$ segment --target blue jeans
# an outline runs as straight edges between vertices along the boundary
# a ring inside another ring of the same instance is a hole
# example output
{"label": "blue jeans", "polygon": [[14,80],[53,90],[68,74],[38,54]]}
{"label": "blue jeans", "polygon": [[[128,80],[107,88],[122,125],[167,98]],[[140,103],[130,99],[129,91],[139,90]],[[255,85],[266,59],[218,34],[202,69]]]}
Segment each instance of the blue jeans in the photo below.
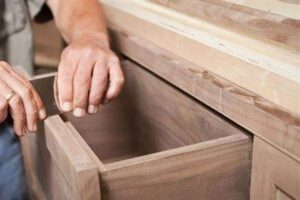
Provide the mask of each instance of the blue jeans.
{"label": "blue jeans", "polygon": [[0,200],[24,200],[26,197],[26,189],[25,172],[24,170],[20,144],[18,139],[15,135],[10,125],[5,122],[0,125]]}

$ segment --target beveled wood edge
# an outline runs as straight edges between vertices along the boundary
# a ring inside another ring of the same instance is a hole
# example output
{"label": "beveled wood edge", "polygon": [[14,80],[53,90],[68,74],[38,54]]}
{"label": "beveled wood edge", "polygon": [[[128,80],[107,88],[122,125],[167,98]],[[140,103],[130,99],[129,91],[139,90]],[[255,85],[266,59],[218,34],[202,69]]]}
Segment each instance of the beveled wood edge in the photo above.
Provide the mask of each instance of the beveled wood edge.
{"label": "beveled wood edge", "polygon": [[116,162],[112,163],[106,164],[106,170],[103,172],[115,170],[122,168],[129,167],[149,162],[179,155],[196,151],[201,151],[201,150],[213,148],[228,144],[231,144],[237,142],[246,143],[250,143],[251,139],[248,135],[241,133],[242,134],[238,134],[216,139],[195,144],[185,146],[168,150],[163,151],[146,155],[133,158]]}

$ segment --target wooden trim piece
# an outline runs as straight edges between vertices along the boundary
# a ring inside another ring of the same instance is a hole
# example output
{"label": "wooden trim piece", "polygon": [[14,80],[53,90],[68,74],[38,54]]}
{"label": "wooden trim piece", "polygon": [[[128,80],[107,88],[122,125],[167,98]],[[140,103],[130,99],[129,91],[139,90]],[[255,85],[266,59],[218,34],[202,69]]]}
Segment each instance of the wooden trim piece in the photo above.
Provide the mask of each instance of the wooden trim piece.
{"label": "wooden trim piece", "polygon": [[129,32],[111,26],[113,29],[112,34],[115,47],[129,58],[137,62],[149,70],[155,73],[191,95],[229,118],[253,133],[267,141],[296,159],[300,162],[300,119],[296,116],[290,113],[268,101],[246,90],[207,71],[201,67],[196,65],[161,48]]}
{"label": "wooden trim piece", "polygon": [[52,158],[56,164],[59,169],[62,173],[72,189],[73,195],[71,195],[77,199],[100,199],[100,187],[98,175],[98,169],[94,162],[81,147],[80,143],[75,139],[71,131],[65,124],[59,116],[53,116],[45,120],[45,132],[46,146],[50,153]]}
{"label": "wooden trim piece", "polygon": [[116,25],[125,30],[130,31],[137,35],[146,39],[153,43],[202,67],[207,70],[240,86],[276,104],[293,113],[300,114],[300,104],[297,102],[300,97],[299,87],[300,79],[300,67],[299,52],[289,50],[277,47],[242,35],[237,34],[198,20],[146,1],[126,0],[122,1],[112,0],[102,0],[110,25]]}
{"label": "wooden trim piece", "polygon": [[150,1],[169,7],[178,11],[209,22],[233,31],[252,37],[258,38],[269,41],[276,42],[277,44],[281,44],[300,50],[300,20],[297,20],[277,15],[272,13],[254,9],[219,0],[191,0],[187,1],[175,0],[150,0]]}

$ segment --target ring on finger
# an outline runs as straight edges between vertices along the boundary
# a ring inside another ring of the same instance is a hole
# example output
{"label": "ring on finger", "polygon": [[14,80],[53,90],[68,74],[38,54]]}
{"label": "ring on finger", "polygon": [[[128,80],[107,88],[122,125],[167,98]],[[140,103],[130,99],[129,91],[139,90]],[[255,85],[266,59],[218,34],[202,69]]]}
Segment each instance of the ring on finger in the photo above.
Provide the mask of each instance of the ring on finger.
{"label": "ring on finger", "polygon": [[8,102],[17,94],[13,91],[11,91],[11,92],[7,94],[5,98],[6,98],[7,102]]}

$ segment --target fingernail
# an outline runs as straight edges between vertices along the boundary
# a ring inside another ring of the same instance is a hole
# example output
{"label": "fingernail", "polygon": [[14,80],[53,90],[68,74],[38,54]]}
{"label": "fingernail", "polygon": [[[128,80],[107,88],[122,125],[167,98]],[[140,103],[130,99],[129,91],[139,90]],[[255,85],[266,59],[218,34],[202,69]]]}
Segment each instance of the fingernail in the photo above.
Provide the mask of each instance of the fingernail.
{"label": "fingernail", "polygon": [[93,105],[89,105],[88,108],[88,113],[93,114],[95,114],[97,111],[98,110],[97,107],[96,107]]}
{"label": "fingernail", "polygon": [[85,111],[83,109],[79,108],[75,108],[73,111],[73,115],[76,117],[83,117]]}
{"label": "fingernail", "polygon": [[70,102],[64,102],[63,105],[62,110],[65,112],[67,112],[71,110],[72,108],[72,106]]}
{"label": "fingernail", "polygon": [[33,131],[37,131],[37,123],[35,123],[33,127]]}
{"label": "fingernail", "polygon": [[39,115],[40,119],[45,119],[46,117],[46,112],[44,108],[39,111]]}

